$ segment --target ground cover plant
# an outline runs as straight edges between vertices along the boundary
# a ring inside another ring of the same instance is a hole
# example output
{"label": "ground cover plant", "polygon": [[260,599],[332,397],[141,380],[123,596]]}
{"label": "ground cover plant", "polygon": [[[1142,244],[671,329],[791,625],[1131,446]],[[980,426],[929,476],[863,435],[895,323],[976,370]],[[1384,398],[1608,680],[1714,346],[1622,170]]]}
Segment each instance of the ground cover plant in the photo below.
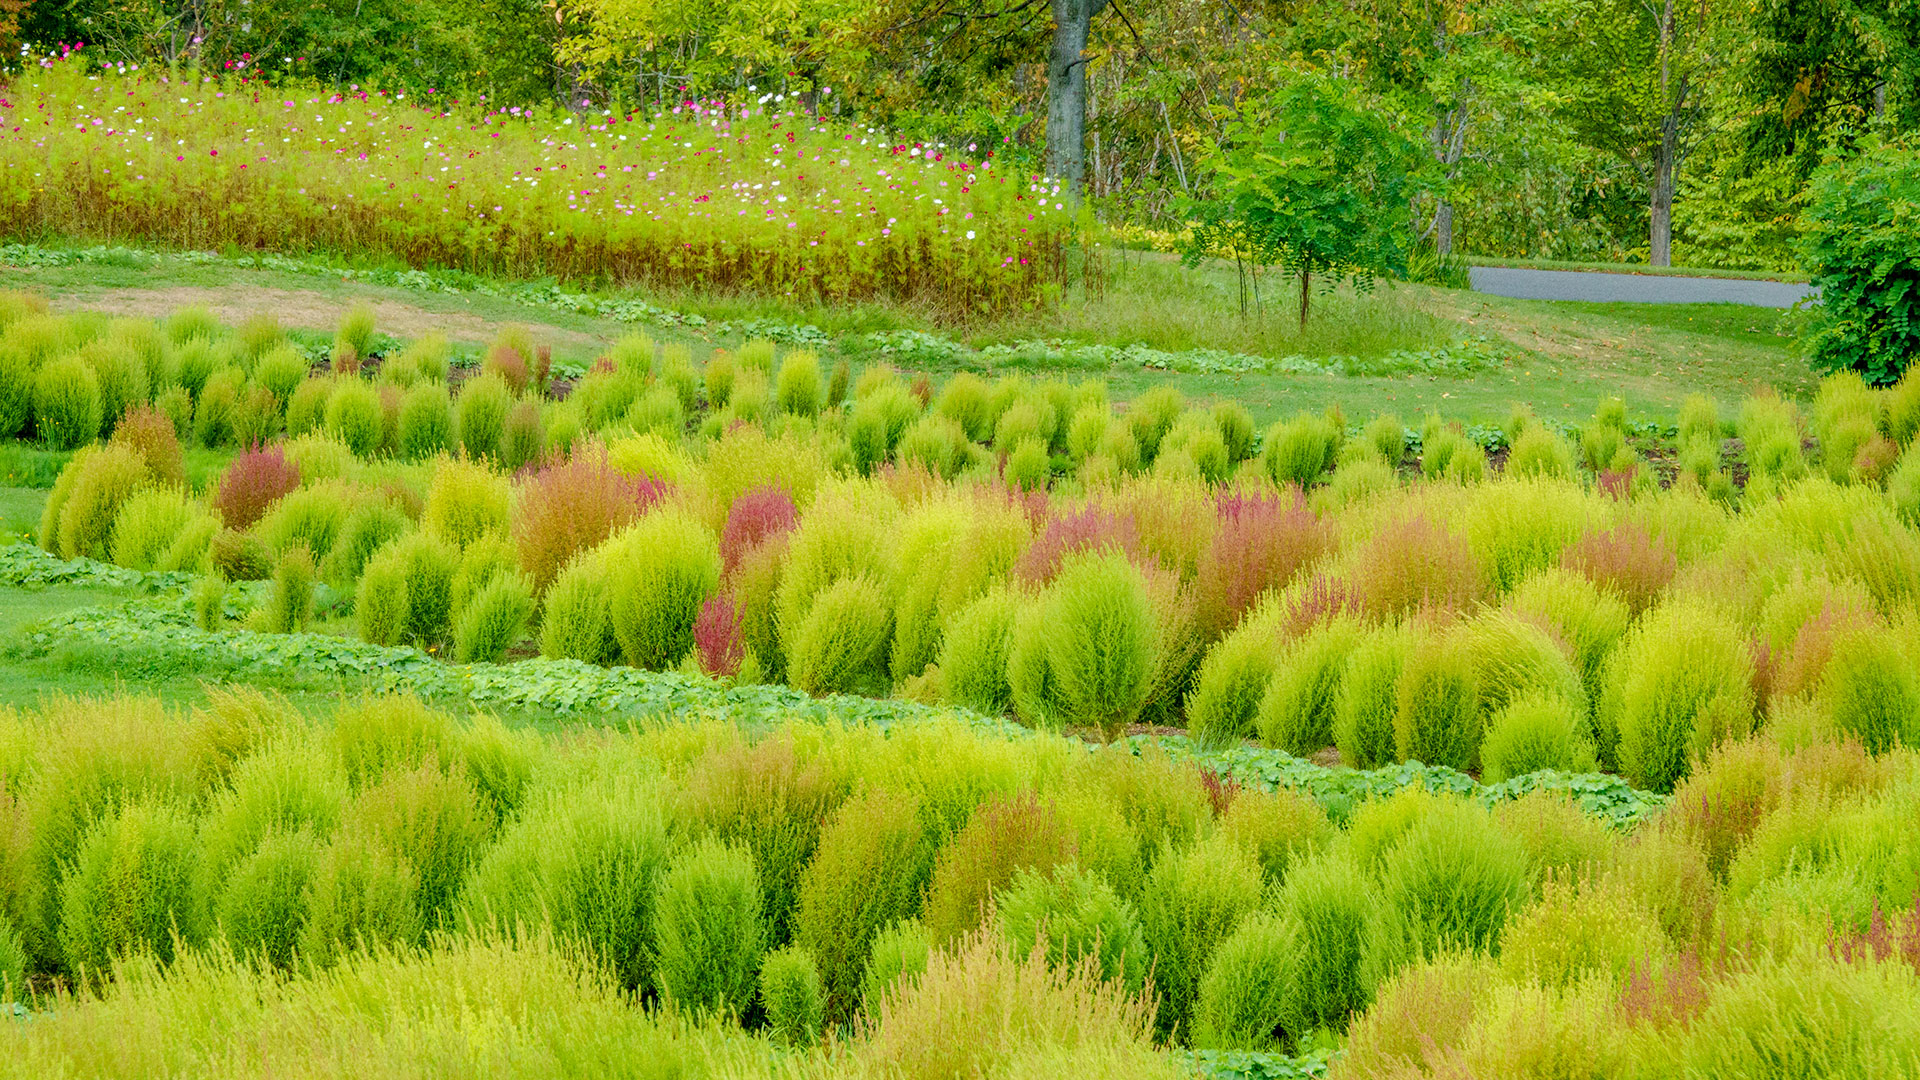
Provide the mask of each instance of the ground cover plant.
{"label": "ground cover plant", "polygon": [[743,104],[697,101],[635,113],[523,115],[518,108],[471,115],[444,110],[430,97],[283,89],[273,94],[237,81],[88,72],[78,59],[35,69],[11,83],[7,126],[0,130],[0,207],[14,235],[61,233],[189,247],[388,253],[414,266],[757,290],[846,300],[880,296],[937,302],[957,312],[987,312],[1039,302],[1043,284],[1058,278],[1063,242],[1076,226],[1057,191],[994,165],[987,150],[903,143],[862,127],[823,123],[796,99]]}

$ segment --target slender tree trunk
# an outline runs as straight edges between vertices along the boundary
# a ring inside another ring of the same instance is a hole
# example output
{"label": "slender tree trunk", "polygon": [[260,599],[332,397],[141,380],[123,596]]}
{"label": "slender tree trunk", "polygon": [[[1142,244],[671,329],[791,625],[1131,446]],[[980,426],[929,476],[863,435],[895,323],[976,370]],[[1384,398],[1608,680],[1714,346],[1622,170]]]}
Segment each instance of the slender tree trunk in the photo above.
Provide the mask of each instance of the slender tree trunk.
{"label": "slender tree trunk", "polygon": [[1107,7],[1110,0],[1050,0],[1055,22],[1051,54],[1048,66],[1048,98],[1046,164],[1048,174],[1068,182],[1069,188],[1077,194],[1085,174],[1085,119],[1086,105],[1085,52],[1092,19]]}
{"label": "slender tree trunk", "polygon": [[1308,319],[1310,298],[1310,270],[1303,265],[1299,274],[1300,280],[1299,326],[1303,332],[1306,328]]}
{"label": "slender tree trunk", "polygon": [[1670,113],[1662,122],[1661,140],[1651,188],[1649,265],[1671,266],[1672,208],[1678,169],[1678,117]]}

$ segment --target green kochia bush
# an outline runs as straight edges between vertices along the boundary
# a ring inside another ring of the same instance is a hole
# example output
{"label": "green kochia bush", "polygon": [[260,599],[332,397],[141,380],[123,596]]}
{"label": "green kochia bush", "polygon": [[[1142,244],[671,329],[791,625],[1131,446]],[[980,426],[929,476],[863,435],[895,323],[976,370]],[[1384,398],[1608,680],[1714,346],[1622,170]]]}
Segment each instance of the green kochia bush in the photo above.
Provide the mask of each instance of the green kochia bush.
{"label": "green kochia bush", "polygon": [[1500,830],[1486,811],[1469,802],[1444,798],[1427,802],[1427,808],[1383,854],[1380,872],[1381,891],[1394,948],[1409,959],[1425,960],[1443,952],[1459,950],[1498,950],[1501,932],[1511,911],[1528,896],[1529,884],[1526,855],[1516,839]]}
{"label": "green kochia bush", "polygon": [[497,662],[504,658],[509,648],[523,636],[533,613],[534,603],[530,581],[517,571],[493,575],[462,608],[454,629],[455,657],[462,662]]}
{"label": "green kochia bush", "polygon": [[1019,598],[1008,588],[996,588],[959,610],[945,631],[938,663],[943,690],[947,701],[990,715],[1005,714],[1011,703],[1011,689],[1008,683],[1008,664],[1012,641],[1012,629]]}
{"label": "green kochia bush", "polygon": [[773,1037],[788,1046],[798,1048],[809,1046],[819,1039],[826,1016],[826,992],[817,962],[809,950],[796,944],[768,954],[759,974],[759,993],[761,1005]]}
{"label": "green kochia bush", "polygon": [[1333,737],[1345,763],[1355,768],[1375,768],[1393,761],[1396,751],[1396,719],[1399,707],[1398,687],[1403,667],[1416,646],[1416,635],[1406,626],[1390,626],[1370,631],[1358,639],[1347,659],[1332,721]]}
{"label": "green kochia bush", "polygon": [[1228,747],[1254,733],[1262,704],[1274,679],[1277,658],[1274,644],[1265,627],[1252,626],[1231,633],[1205,655],[1186,705],[1189,732],[1194,739],[1210,747]]}
{"label": "green kochia bush", "polygon": [[98,821],[87,833],[60,888],[59,944],[66,963],[74,969],[103,975],[114,961],[136,950],[148,950],[164,962],[172,960],[176,933],[189,944],[199,941],[203,933],[192,879],[196,855],[196,835],[191,815],[165,802],[138,802]]}
{"label": "green kochia bush", "polygon": [[1148,600],[1144,575],[1123,556],[1116,553],[1085,556],[1069,562],[1042,598],[1037,616],[1016,621],[1010,672],[1014,696],[1028,722],[1063,724],[1097,729],[1112,738],[1132,722],[1145,706],[1159,659],[1159,624]]}
{"label": "green kochia bush", "polygon": [[843,1022],[859,1004],[860,985],[874,937],[885,928],[912,915],[930,867],[930,855],[921,824],[918,801],[910,796],[878,790],[844,803],[823,831],[814,857],[802,876],[794,924],[795,940],[817,959],[826,994],[826,1016]]}
{"label": "green kochia bush", "polygon": [[499,453],[507,414],[512,399],[505,382],[496,374],[488,373],[469,380],[462,388],[455,403],[458,437],[461,448],[469,455],[477,458],[495,456]]}
{"label": "green kochia bush", "polygon": [[854,692],[878,692],[884,689],[884,667],[892,626],[892,614],[881,586],[866,576],[840,578],[816,595],[786,645],[789,682],[796,688],[815,694]]}
{"label": "green kochia bush", "polygon": [[717,590],[721,565],[717,542],[707,529],[691,517],[669,509],[651,514],[609,542],[611,577],[607,586],[611,625],[627,664],[656,671],[676,665],[694,646],[693,628],[703,602]]}
{"label": "green kochia bush", "polygon": [[1145,938],[1155,960],[1154,978],[1161,995],[1160,1026],[1165,1031],[1186,1031],[1204,975],[1216,950],[1260,904],[1263,888],[1262,872],[1241,847],[1226,836],[1214,836],[1185,851],[1163,851],[1157,859],[1140,900],[1140,915]]}
{"label": "green kochia bush", "polygon": [[1117,981],[1133,992],[1142,988],[1152,960],[1137,913],[1099,874],[1068,863],[1049,871],[1022,870],[997,897],[998,926],[1018,957],[1026,957],[1044,942],[1049,963],[1057,967],[1074,967],[1093,957],[1102,978]]}
{"label": "green kochia bush", "polygon": [[1746,733],[1753,725],[1752,659],[1738,627],[1712,611],[1693,605],[1666,605],[1649,612],[1621,644],[1616,655],[1598,730],[1602,764],[1610,762],[1610,746],[1622,774],[1639,787],[1666,793],[1690,772],[1692,764],[1717,743]]}
{"label": "green kochia bush", "polygon": [[86,444],[99,436],[103,423],[103,404],[98,380],[91,368],[78,357],[68,356],[48,363],[41,368],[34,382],[33,407],[36,433],[49,447],[58,450],[71,450]]}
{"label": "green kochia bush", "polygon": [[750,854],[709,839],[686,849],[670,862],[661,877],[653,907],[654,981],[662,997],[690,1009],[743,1016],[752,1003],[765,935],[758,873]]}
{"label": "green kochia bush", "polygon": [[1397,683],[1397,705],[1394,721],[1394,739],[1397,756],[1402,760],[1466,770],[1473,769],[1478,759],[1483,721],[1478,678],[1460,637],[1450,634],[1430,638],[1407,658]]}
{"label": "green kochia bush", "polygon": [[1289,973],[1298,948],[1288,923],[1268,912],[1259,912],[1246,919],[1217,949],[1201,981],[1195,1005],[1192,1041],[1201,1048],[1264,1049],[1283,1044],[1283,1036],[1296,1029],[1289,1014]]}
{"label": "green kochia bush", "polygon": [[1298,755],[1307,755],[1333,743],[1334,720],[1347,661],[1361,635],[1361,628],[1350,620],[1338,619],[1314,628],[1297,640],[1276,660],[1275,673],[1260,706],[1258,721],[1261,736],[1268,744]]}
{"label": "green kochia bush", "polygon": [[328,433],[346,445],[357,455],[364,457],[372,455],[380,446],[382,431],[382,408],[379,393],[373,386],[358,379],[340,379],[330,395],[325,409],[325,427]]}
{"label": "green kochia bush", "polygon": [[239,956],[262,959],[282,968],[291,967],[304,931],[308,909],[308,895],[321,851],[320,845],[307,830],[268,834],[253,853],[244,858],[221,888],[214,904],[214,924],[229,947]]}
{"label": "green kochia bush", "polygon": [[545,594],[541,634],[542,655],[551,658],[571,658],[599,664],[611,664],[619,659],[621,646],[612,625],[608,595],[608,573],[598,552],[588,551],[578,555],[563,568]]}
{"label": "green kochia bush", "polygon": [[1870,754],[1882,754],[1898,745],[1920,748],[1920,681],[1915,675],[1912,662],[1886,632],[1878,630],[1857,630],[1841,636],[1822,675],[1817,695],[1835,728],[1844,735],[1859,739]]}
{"label": "green kochia bush", "polygon": [[437,383],[424,382],[405,393],[399,418],[398,447],[400,456],[408,460],[425,460],[452,448],[453,440],[452,414],[444,387]]}
{"label": "green kochia bush", "polygon": [[464,916],[478,925],[531,934],[549,924],[557,936],[592,949],[628,988],[645,985],[651,974],[649,939],[657,878],[667,854],[667,835],[657,792],[648,785],[626,778],[579,790],[551,792],[508,828],[475,868],[458,902]]}

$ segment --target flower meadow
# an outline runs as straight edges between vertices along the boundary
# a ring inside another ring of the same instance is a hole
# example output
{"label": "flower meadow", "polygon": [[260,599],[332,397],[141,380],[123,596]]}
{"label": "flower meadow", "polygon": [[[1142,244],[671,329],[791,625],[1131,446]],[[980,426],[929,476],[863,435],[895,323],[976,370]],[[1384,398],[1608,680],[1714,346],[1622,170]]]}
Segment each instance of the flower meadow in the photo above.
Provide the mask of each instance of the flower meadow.
{"label": "flower meadow", "polygon": [[997,168],[985,150],[892,142],[881,131],[831,124],[801,110],[796,100],[690,101],[651,114],[486,110],[363,90],[343,94],[232,79],[176,78],[158,70],[94,69],[76,59],[47,62],[16,79],[0,99],[0,218],[10,239],[70,235],[192,249],[224,248],[383,257],[480,273],[763,292],[839,301],[875,298],[920,300],[952,313],[982,313],[1035,305],[1060,269],[1063,247],[1079,225],[1058,191]]}
{"label": "flower meadow", "polygon": [[[1880,391],[1836,375],[1806,407],[1763,393],[1728,414],[1696,397],[1651,441],[1615,400],[1572,429],[1517,413],[1489,440],[1441,422],[1304,413],[1260,431],[1238,404],[1191,402],[1167,386],[1115,403],[1099,382],[853,369],[762,341],[705,354],[629,336],[582,372],[557,370],[528,330],[508,326],[474,358],[434,336],[394,343],[356,310],[325,349],[298,349],[268,317],[230,327],[193,308],[156,321],[48,314],[34,298],[0,293],[0,434],[73,452],[48,497],[36,539],[69,573],[136,574],[159,590],[116,625],[203,642],[338,643],[477,685],[525,669],[550,684],[602,672],[689,690],[643,723],[577,710],[551,735],[390,695],[333,701],[316,720],[260,691],[219,692],[191,710],[125,696],[0,715],[0,978],[31,1018],[1,1032],[0,1072],[296,1074],[487,1070],[593,1075],[639,1059],[697,1076],[1443,1076],[1911,1075],[1920,1055],[1920,677],[1920,377]],[[224,469],[194,485],[181,463],[193,446],[231,451]]]}

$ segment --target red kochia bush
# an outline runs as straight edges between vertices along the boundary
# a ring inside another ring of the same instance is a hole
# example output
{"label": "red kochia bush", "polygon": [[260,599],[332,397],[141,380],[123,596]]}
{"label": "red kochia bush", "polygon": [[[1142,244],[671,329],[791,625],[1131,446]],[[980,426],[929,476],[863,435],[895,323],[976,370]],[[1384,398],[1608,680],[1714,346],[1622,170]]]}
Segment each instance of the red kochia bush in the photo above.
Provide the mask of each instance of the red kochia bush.
{"label": "red kochia bush", "polygon": [[519,511],[511,525],[522,568],[542,592],[577,553],[593,547],[636,518],[666,492],[666,483],[649,477],[635,478],[611,466],[604,448],[596,445],[573,455],[569,460],[553,462],[533,473],[521,486]]}
{"label": "red kochia bush", "polygon": [[744,657],[744,647],[738,610],[731,596],[719,592],[705,601],[696,619],[693,632],[702,670],[713,676],[731,676],[737,674]]}
{"label": "red kochia bush", "polygon": [[257,522],[274,502],[299,487],[300,477],[297,464],[287,459],[279,445],[262,447],[257,444],[235,457],[222,477],[215,499],[215,506],[227,528],[244,531]]}
{"label": "red kochia bush", "polygon": [[1142,561],[1142,545],[1138,525],[1131,513],[1109,511],[1096,504],[1052,518],[1038,537],[1022,555],[1016,569],[1017,576],[1038,586],[1050,583],[1069,556],[1081,552],[1118,551],[1137,564]]}
{"label": "red kochia bush", "polygon": [[1202,557],[1197,577],[1199,630],[1207,641],[1232,629],[1265,591],[1285,587],[1299,572],[1330,549],[1334,531],[1311,511],[1296,488],[1281,496],[1223,494],[1217,501],[1218,524],[1211,544]]}
{"label": "red kochia bush", "polygon": [[730,577],[742,558],[751,550],[769,537],[791,531],[798,522],[798,510],[790,494],[780,485],[767,485],[746,492],[735,499],[730,509],[720,542],[724,576]]}
{"label": "red kochia bush", "polygon": [[1610,529],[1590,531],[1566,549],[1562,557],[1563,567],[1585,576],[1601,589],[1614,592],[1636,615],[1648,608],[1672,580],[1677,570],[1677,557],[1671,545],[1651,535],[1645,526],[1627,520]]}

